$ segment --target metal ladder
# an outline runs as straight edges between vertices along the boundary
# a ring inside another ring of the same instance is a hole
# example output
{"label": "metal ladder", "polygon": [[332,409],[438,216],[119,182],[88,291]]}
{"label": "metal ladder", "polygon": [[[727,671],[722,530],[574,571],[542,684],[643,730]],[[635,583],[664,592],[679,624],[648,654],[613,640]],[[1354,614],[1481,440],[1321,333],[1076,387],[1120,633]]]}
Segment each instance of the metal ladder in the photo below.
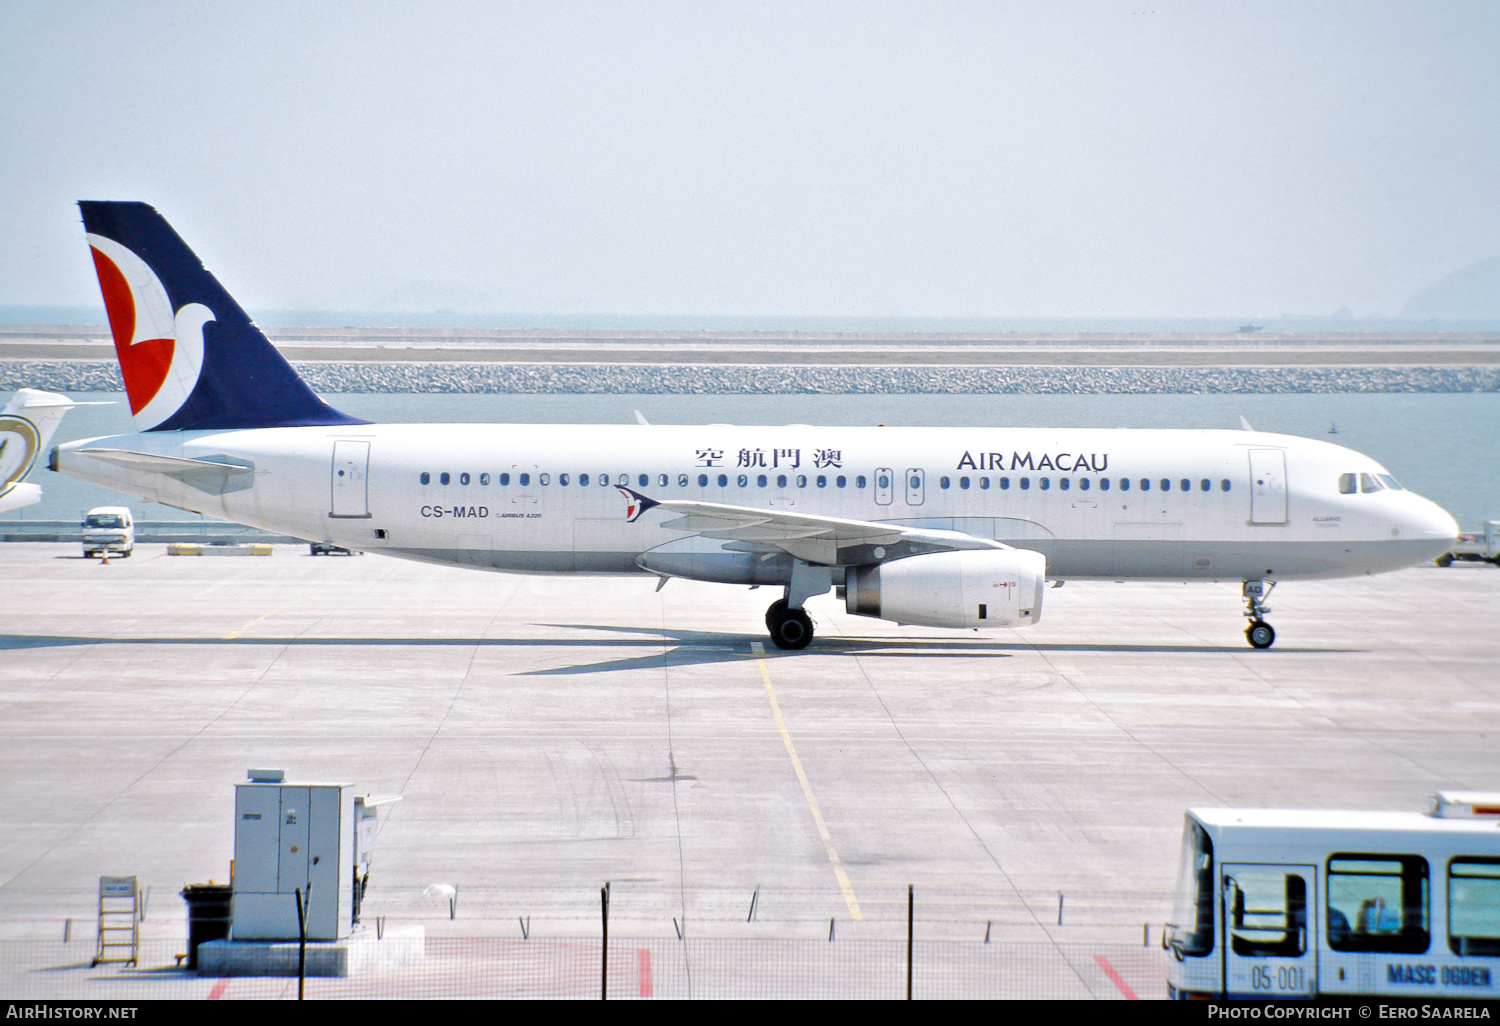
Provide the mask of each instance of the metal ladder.
{"label": "metal ladder", "polygon": [[127,963],[133,966],[138,964],[140,908],[137,877],[106,877],[99,880],[98,929],[97,950],[90,967],[106,963]]}

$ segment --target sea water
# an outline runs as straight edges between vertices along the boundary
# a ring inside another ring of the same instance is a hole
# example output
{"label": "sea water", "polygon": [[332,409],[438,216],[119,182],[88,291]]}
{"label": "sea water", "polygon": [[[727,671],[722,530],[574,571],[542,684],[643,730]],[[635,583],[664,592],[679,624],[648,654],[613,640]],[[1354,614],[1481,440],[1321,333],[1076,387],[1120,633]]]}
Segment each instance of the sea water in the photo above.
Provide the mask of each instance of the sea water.
{"label": "sea water", "polygon": [[[1242,416],[1256,429],[1327,440],[1364,453],[1384,464],[1405,486],[1445,506],[1467,530],[1500,515],[1500,393],[1433,394],[1413,393],[1286,395],[1221,394],[1093,395],[486,395],[444,394],[338,394],[325,397],[335,408],[374,422],[579,423],[607,425],[634,423],[637,410],[653,424],[785,424],[1014,427],[1239,428]],[[29,478],[44,488],[40,504],[1,515],[0,520],[74,520],[93,505],[119,504],[133,506],[140,520],[197,520],[196,516],[80,482],[39,468]],[[124,394],[77,393],[74,400],[113,403],[74,410],[63,423],[56,442],[131,431]],[[0,392],[0,405],[12,394]]]}

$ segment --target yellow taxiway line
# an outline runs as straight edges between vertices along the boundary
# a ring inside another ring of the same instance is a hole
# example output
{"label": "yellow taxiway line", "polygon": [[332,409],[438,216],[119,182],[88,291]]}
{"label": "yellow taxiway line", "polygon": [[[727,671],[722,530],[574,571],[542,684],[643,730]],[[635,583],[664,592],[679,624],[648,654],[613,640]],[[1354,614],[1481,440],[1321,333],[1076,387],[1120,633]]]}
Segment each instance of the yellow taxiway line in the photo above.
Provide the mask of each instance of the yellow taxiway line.
{"label": "yellow taxiway line", "polygon": [[236,640],[253,627],[262,621],[309,598],[338,579],[354,567],[352,562],[344,570],[340,571],[297,597],[273,608],[248,622],[241,627],[226,634],[223,640]]}
{"label": "yellow taxiway line", "polygon": [[851,918],[862,922],[863,916],[850,881],[834,844],[832,838],[781,712],[777,696],[768,671],[763,643],[753,642],[751,647],[759,668],[774,717],[786,749],[842,893]]}

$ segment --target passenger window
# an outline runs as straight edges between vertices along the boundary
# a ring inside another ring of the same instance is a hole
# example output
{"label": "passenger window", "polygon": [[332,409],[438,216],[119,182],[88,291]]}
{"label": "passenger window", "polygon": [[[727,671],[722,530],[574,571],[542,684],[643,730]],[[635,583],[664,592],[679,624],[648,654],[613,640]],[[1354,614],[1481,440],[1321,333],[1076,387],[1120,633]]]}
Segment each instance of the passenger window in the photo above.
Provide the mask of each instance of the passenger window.
{"label": "passenger window", "polygon": [[439,478],[439,483],[445,486],[450,483],[450,474],[447,472],[441,472]]}
{"label": "passenger window", "polygon": [[431,478],[429,472],[421,472],[419,479],[421,485],[429,485]]}
{"label": "passenger window", "polygon": [[1130,479],[1126,478],[1123,478],[1119,480],[1120,491],[1128,491],[1130,488]]}
{"label": "passenger window", "polygon": [[722,488],[728,486],[728,476],[724,474],[717,475],[717,485]]}
{"label": "passenger window", "polygon": [[1141,491],[1150,491],[1150,480],[1144,478],[1140,480],[1139,486]]}
{"label": "passenger window", "polygon": [[1103,491],[1108,491],[1110,487],[1110,479],[1106,478],[1101,478],[1099,481],[1099,488]]}
{"label": "passenger window", "polygon": [[762,474],[757,476],[757,486],[763,488],[767,486],[767,475]]}
{"label": "passenger window", "polygon": [[1228,479],[1222,479],[1220,483],[1221,491],[1228,493],[1231,489],[1231,481]]}
{"label": "passenger window", "polygon": [[1086,491],[1090,489],[1091,485],[1090,479],[1086,478],[1081,478],[1079,484],[1080,490]]}
{"label": "passenger window", "polygon": [[1200,490],[1206,493],[1211,491],[1211,481],[1208,479],[1202,479],[1200,483]]}
{"label": "passenger window", "polygon": [[1354,473],[1344,473],[1339,476],[1338,483],[1338,489],[1340,494],[1355,494],[1357,491],[1357,475]]}
{"label": "passenger window", "polygon": [[748,475],[740,474],[737,479],[737,483],[740,488],[744,488],[748,486]]}
{"label": "passenger window", "polygon": [[1161,479],[1160,484],[1161,491],[1169,492],[1171,488],[1171,481],[1168,479]]}
{"label": "passenger window", "polygon": [[1500,956],[1500,857],[1463,857],[1453,859],[1449,865],[1448,894],[1448,929],[1450,949],[1459,956]]}
{"label": "passenger window", "polygon": [[550,484],[550,475],[547,473],[543,473],[539,475],[539,485],[545,486]]}
{"label": "passenger window", "polygon": [[488,486],[490,483],[490,474],[487,472],[479,474],[479,484],[482,486]]}
{"label": "passenger window", "polygon": [[965,476],[959,478],[959,486],[961,490],[969,490],[971,483],[969,477]]}
{"label": "passenger window", "polygon": [[708,475],[704,474],[699,474],[697,482],[699,487],[708,487]]}
{"label": "passenger window", "polygon": [[604,487],[608,487],[610,483],[609,475],[606,473],[598,475],[599,486]]}
{"label": "passenger window", "polygon": [[1050,478],[1046,477],[1039,478],[1040,489],[1045,490],[1049,490],[1051,486]]}
{"label": "passenger window", "polygon": [[639,474],[637,480],[638,486],[642,488],[648,487],[650,479],[648,474]]}
{"label": "passenger window", "polygon": [[1180,482],[1180,490],[1184,492],[1190,492],[1191,488],[1191,481],[1188,479],[1182,479]]}
{"label": "passenger window", "polygon": [[1360,473],[1360,480],[1361,491],[1365,493],[1373,493],[1383,489],[1384,487],[1373,475],[1366,473]]}
{"label": "passenger window", "polygon": [[[530,478],[529,474],[523,473],[519,475],[518,480],[519,485],[523,486],[528,486],[530,483]],[[442,482],[446,484],[446,481]],[[445,479],[446,475],[444,475]]]}
{"label": "passenger window", "polygon": [[788,479],[786,475],[778,475],[776,481],[778,488],[786,488]]}
{"label": "passenger window", "polygon": [[660,474],[658,477],[658,487],[667,487],[669,482],[668,474]]}
{"label": "passenger window", "polygon": [[1069,490],[1070,486],[1070,479],[1066,478],[1062,478],[1059,482],[1059,486],[1061,490]]}
{"label": "passenger window", "polygon": [[807,477],[804,475],[798,475],[796,479],[796,486],[799,488],[805,488],[807,485]]}
{"label": "passenger window", "polygon": [[979,487],[983,490],[988,490],[990,487],[990,479],[987,477],[981,477],[979,480]]}
{"label": "passenger window", "polygon": [[588,486],[590,482],[590,477],[587,473],[579,475],[579,486]]}
{"label": "passenger window", "polygon": [[855,481],[855,487],[861,490],[865,488],[867,483],[864,475],[857,475]]}
{"label": "passenger window", "polygon": [[1241,869],[1225,879],[1225,896],[1229,911],[1229,932],[1233,953],[1243,957],[1298,957],[1306,953],[1307,883],[1301,874],[1270,867]]}
{"label": "passenger window", "polygon": [[459,477],[459,483],[464,486],[467,486],[470,482],[470,474],[467,472],[462,472]]}
{"label": "passenger window", "polygon": [[946,490],[950,488],[950,477],[942,476],[939,481],[940,489]]}
{"label": "passenger window", "polygon": [[846,486],[846,477],[840,474],[836,479],[836,486],[841,489]]}
{"label": "passenger window", "polygon": [[[878,478],[877,487],[882,489],[886,489],[890,487],[890,479],[888,475],[883,474]],[[860,482],[860,487],[863,487],[863,480],[861,477]]]}
{"label": "passenger window", "polygon": [[677,483],[678,487],[685,488],[689,486],[689,477],[685,474],[679,474]]}
{"label": "passenger window", "polygon": [[1008,490],[1010,487],[1010,478],[1002,476],[999,480],[999,485],[1002,490]]}
{"label": "passenger window", "polygon": [[508,486],[510,482],[510,475],[507,473],[501,473],[498,478],[498,483],[502,486]]}
{"label": "passenger window", "polygon": [[569,483],[569,474],[560,474],[558,478],[558,482],[560,486],[567,486]]}
{"label": "passenger window", "polygon": [[1381,952],[1416,954],[1425,952],[1429,945],[1428,910],[1428,864],[1421,856],[1338,854],[1328,859],[1327,886],[1327,933],[1329,946],[1338,951]]}
{"label": "passenger window", "polygon": [[1031,483],[1029,477],[1023,477],[1019,479],[1019,485],[1022,490],[1029,490]]}
{"label": "passenger window", "polygon": [[819,489],[827,487],[827,477],[824,475],[818,475],[816,479],[816,484]]}

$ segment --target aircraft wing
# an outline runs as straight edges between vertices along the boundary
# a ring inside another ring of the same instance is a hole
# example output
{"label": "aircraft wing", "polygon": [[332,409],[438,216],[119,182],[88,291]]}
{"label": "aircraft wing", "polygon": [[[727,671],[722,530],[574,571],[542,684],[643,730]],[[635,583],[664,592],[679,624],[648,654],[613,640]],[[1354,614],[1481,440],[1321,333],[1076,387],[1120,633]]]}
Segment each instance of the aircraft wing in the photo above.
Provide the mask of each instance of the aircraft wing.
{"label": "aircraft wing", "polygon": [[633,502],[628,514],[632,520],[655,508],[674,515],[660,522],[662,527],[726,542],[725,549],[755,552],[783,551],[805,562],[824,565],[862,565],[928,552],[968,549],[1007,549],[1006,544],[960,532],[918,528],[896,524],[800,514],[788,511],[681,500],[654,500],[627,487],[619,488]]}

